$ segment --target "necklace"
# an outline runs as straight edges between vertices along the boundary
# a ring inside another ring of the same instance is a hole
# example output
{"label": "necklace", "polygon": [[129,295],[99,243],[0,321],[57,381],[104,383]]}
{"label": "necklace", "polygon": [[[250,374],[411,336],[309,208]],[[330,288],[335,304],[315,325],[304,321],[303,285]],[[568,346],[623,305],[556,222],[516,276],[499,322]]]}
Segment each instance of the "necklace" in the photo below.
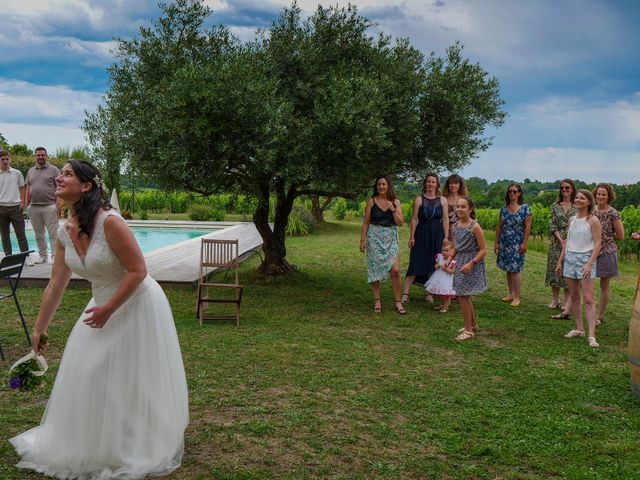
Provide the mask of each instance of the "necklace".
{"label": "necklace", "polygon": [[427,220],[430,220],[434,218],[437,206],[436,198],[432,199],[434,201],[433,203],[433,207],[431,213],[431,215],[429,215],[427,207],[430,199],[429,199],[426,197],[423,198],[426,200],[423,204],[423,208],[425,216]]}

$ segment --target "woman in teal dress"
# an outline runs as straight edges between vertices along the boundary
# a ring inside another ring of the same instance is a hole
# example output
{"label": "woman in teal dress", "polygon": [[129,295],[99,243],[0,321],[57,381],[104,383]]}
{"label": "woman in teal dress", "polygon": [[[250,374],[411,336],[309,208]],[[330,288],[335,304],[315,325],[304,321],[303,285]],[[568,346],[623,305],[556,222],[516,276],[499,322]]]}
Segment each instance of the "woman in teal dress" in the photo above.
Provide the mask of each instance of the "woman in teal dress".
{"label": "woman in teal dress", "polygon": [[496,238],[494,250],[497,255],[497,266],[506,272],[509,292],[502,300],[511,303],[512,308],[520,306],[521,274],[524,264],[525,254],[530,234],[532,219],[531,209],[527,204],[523,204],[523,191],[521,186],[515,182],[509,185],[505,197],[505,205],[501,208],[496,231]]}

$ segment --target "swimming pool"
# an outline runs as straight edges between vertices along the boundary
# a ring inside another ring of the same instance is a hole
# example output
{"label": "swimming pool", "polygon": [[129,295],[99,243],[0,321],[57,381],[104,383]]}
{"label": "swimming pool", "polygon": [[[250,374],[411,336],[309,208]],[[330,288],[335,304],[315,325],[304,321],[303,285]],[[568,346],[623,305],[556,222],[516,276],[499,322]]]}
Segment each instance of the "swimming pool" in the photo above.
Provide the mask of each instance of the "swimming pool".
{"label": "swimming pool", "polygon": [[[133,226],[131,228],[140,246],[143,253],[148,253],[152,251],[211,233],[225,227],[210,227],[206,229],[199,229],[179,227],[167,227],[151,226],[147,227]],[[35,239],[35,235],[33,229],[27,229],[26,234],[30,249],[37,252],[37,245]],[[12,247],[14,253],[20,251],[14,233],[11,231]],[[46,235],[48,243],[49,242],[48,235]]]}

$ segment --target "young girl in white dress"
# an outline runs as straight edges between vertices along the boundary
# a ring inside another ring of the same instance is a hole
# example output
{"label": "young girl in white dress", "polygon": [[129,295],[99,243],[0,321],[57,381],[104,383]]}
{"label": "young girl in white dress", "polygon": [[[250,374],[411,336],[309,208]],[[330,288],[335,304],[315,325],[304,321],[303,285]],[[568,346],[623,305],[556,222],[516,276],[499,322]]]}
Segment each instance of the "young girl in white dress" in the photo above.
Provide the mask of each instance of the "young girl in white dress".
{"label": "young girl in white dress", "polygon": [[55,478],[80,480],[135,479],[169,474],[179,466],[182,458],[184,432],[188,422],[188,392],[182,358],[170,306],[160,286],[147,274],[145,261],[133,234],[125,222],[108,204],[100,173],[91,163],[69,160],[56,180],[56,195],[69,206],[70,217],[59,230],[51,279],[44,293],[32,337],[32,347],[39,354],[47,345],[39,345],[57,309],[73,271],[91,282],[93,297],[75,325],[68,339],[50,397],[40,425],[10,439],[21,459],[17,466],[34,470]]}
{"label": "young girl in white dress", "polygon": [[455,252],[453,242],[444,239],[442,249],[442,253],[439,253],[436,257],[435,271],[425,285],[426,291],[436,297],[442,299],[442,305],[434,307],[442,313],[447,313],[452,298],[456,295],[453,289],[453,281],[456,263],[454,256]]}

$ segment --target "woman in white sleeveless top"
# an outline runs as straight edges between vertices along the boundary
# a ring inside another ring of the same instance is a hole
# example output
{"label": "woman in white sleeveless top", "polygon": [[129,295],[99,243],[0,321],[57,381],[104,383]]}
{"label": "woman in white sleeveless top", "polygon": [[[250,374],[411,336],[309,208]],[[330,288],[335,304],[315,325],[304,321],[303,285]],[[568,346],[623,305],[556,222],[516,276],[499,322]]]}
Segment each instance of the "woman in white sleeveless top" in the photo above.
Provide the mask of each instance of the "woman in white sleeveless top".
{"label": "woman in white sleeveless top", "polygon": [[56,195],[69,207],[71,216],[59,230],[51,280],[44,293],[32,337],[33,350],[41,351],[40,341],[54,315],[73,271],[91,282],[93,297],[75,325],[66,344],[54,386],[40,425],[10,439],[22,461],[17,465],[60,479],[88,480],[133,479],[170,474],[179,466],[182,458],[184,432],[188,422],[188,395],[184,369],[171,309],[162,289],[147,273],[144,258],[129,227],[108,203],[100,173],[91,163],[72,160],[65,165],[57,181]]}
{"label": "woman in white sleeveless top", "polygon": [[584,330],[580,297],[581,290],[585,307],[588,326],[588,342],[590,347],[599,347],[595,337],[596,321],[596,313],[594,295],[594,286],[596,274],[596,262],[601,246],[601,226],[599,220],[593,213],[595,201],[591,192],[581,188],[576,195],[574,203],[577,211],[576,215],[570,218],[566,243],[564,245],[555,272],[564,276],[568,284],[571,302],[571,315],[575,320],[576,328],[565,334],[565,338],[584,337]]}

